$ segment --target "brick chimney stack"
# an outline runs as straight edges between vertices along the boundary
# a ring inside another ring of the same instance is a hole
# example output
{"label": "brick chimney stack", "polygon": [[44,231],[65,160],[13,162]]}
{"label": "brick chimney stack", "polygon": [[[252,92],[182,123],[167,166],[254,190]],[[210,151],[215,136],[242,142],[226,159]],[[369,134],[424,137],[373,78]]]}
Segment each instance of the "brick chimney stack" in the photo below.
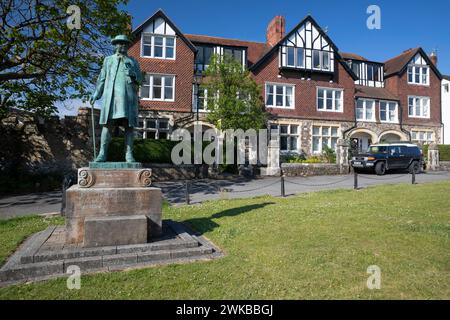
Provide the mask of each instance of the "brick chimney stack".
{"label": "brick chimney stack", "polygon": [[268,25],[266,34],[267,44],[268,44],[273,47],[275,45],[284,37],[285,33],[285,18],[282,16],[275,16]]}
{"label": "brick chimney stack", "polygon": [[435,50],[433,50],[433,51],[429,56],[430,59],[435,66],[437,66],[438,60],[437,54]]}

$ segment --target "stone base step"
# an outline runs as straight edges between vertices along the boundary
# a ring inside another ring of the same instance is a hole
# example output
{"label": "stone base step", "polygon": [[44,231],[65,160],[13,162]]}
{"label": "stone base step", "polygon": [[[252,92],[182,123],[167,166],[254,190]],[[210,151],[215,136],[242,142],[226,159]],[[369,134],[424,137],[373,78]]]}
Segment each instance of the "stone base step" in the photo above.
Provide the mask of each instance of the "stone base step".
{"label": "stone base step", "polygon": [[33,281],[69,275],[68,270],[70,266],[78,266],[82,275],[102,271],[112,271],[149,266],[153,265],[195,261],[201,259],[211,259],[221,257],[222,253],[210,242],[206,238],[192,234],[182,224],[171,221],[165,221],[166,231],[166,236],[149,243],[136,245],[116,246],[93,248],[75,248],[41,252],[39,248],[45,247],[45,243],[52,242],[52,232],[58,233],[57,228],[51,227],[30,237],[0,270],[0,287],[20,282]]}

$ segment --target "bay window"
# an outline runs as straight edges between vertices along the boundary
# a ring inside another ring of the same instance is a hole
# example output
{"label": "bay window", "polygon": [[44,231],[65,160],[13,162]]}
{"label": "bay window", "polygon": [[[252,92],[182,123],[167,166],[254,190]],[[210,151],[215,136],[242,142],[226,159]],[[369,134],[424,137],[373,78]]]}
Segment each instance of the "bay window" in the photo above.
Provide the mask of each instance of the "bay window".
{"label": "bay window", "polygon": [[303,68],[305,64],[304,61],[305,56],[304,53],[304,48],[298,47],[292,47],[288,46],[287,48],[286,46],[287,56],[287,66],[292,67],[298,67]]}
{"label": "bay window", "polygon": [[433,136],[433,132],[432,131],[428,131],[412,130],[411,133],[411,140],[420,144],[429,144],[434,142]]}
{"label": "bay window", "polygon": [[409,96],[408,99],[408,113],[409,117],[422,118],[430,118],[430,98],[428,97],[423,97]]}
{"label": "bay window", "polygon": [[356,119],[362,121],[375,121],[375,102],[374,100],[366,99],[359,99],[357,100],[356,111]]}
{"label": "bay window", "polygon": [[299,126],[292,124],[273,124],[269,127],[273,130],[279,130],[280,138],[280,151],[287,152],[299,152]]}
{"label": "bay window", "polygon": [[380,121],[383,122],[388,122],[397,123],[398,121],[398,105],[396,102],[380,101]]}
{"label": "bay window", "polygon": [[141,87],[141,99],[145,100],[166,101],[174,101],[175,80],[175,76],[171,75],[166,75],[146,74],[143,83]]}
{"label": "bay window", "polygon": [[339,89],[327,88],[317,88],[317,108],[319,111],[342,112],[343,110],[343,90]]}
{"label": "bay window", "polygon": [[322,70],[327,71],[331,70],[330,63],[330,53],[326,51],[316,50],[312,50],[313,69],[318,69]]}
{"label": "bay window", "polygon": [[313,153],[321,153],[325,146],[326,146],[336,151],[337,142],[339,135],[339,128],[332,126],[313,126],[312,131],[312,138],[313,136],[312,145],[312,149]]}
{"label": "bay window", "polygon": [[283,108],[294,109],[294,86],[290,85],[278,84],[266,84],[266,95],[265,99],[266,103],[266,107],[277,108]]}

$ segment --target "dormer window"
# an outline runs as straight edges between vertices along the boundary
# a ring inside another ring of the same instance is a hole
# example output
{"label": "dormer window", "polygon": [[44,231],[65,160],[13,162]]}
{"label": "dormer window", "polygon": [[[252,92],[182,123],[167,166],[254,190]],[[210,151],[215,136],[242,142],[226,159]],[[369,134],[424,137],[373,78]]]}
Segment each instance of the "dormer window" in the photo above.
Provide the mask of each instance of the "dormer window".
{"label": "dormer window", "polygon": [[175,37],[171,36],[161,35],[157,34],[143,33],[142,36],[142,41],[141,56],[144,57],[164,59],[175,59]]}
{"label": "dormer window", "polygon": [[303,48],[295,47],[287,47],[287,66],[292,67],[296,67],[303,68],[305,64],[304,50]]}
{"label": "dormer window", "polygon": [[408,84],[426,85],[430,85],[430,69],[425,60],[420,54],[417,54],[411,61],[408,65],[407,71],[408,79]]}
{"label": "dormer window", "polygon": [[316,73],[324,72],[328,74],[334,72],[335,52],[337,48],[330,41],[316,23],[307,19],[305,22],[289,33],[279,45],[279,68],[293,71],[295,69],[301,72],[304,71]]}
{"label": "dormer window", "polygon": [[313,50],[313,69],[328,71],[330,70],[330,57],[329,52],[318,50]]}

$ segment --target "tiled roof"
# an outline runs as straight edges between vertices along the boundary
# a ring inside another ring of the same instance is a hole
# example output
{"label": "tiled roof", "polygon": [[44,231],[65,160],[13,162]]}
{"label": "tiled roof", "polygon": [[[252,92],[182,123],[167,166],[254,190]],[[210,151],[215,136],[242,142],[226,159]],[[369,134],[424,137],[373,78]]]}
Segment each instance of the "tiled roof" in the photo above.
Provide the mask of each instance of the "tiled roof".
{"label": "tiled roof", "polygon": [[213,44],[227,46],[238,46],[247,48],[248,60],[249,66],[253,65],[257,61],[269,50],[272,48],[265,43],[232,39],[200,35],[185,34],[186,38],[187,38],[192,42]]}
{"label": "tiled roof", "polygon": [[443,78],[449,81],[450,81],[450,75],[443,75]]}
{"label": "tiled roof", "polygon": [[390,92],[385,88],[381,88],[364,86],[356,85],[355,90],[355,97],[367,98],[391,100],[399,100],[399,98]]}
{"label": "tiled roof", "polygon": [[385,62],[385,66],[384,68],[386,77],[387,76],[389,76],[393,74],[399,73],[404,67],[420,50],[420,48],[415,48],[413,49],[409,49],[405,51],[401,54]]}
{"label": "tiled roof", "polygon": [[358,60],[367,61],[367,59],[357,54],[352,53],[348,53],[340,52],[341,57],[346,60],[350,60],[348,59],[354,60]]}

